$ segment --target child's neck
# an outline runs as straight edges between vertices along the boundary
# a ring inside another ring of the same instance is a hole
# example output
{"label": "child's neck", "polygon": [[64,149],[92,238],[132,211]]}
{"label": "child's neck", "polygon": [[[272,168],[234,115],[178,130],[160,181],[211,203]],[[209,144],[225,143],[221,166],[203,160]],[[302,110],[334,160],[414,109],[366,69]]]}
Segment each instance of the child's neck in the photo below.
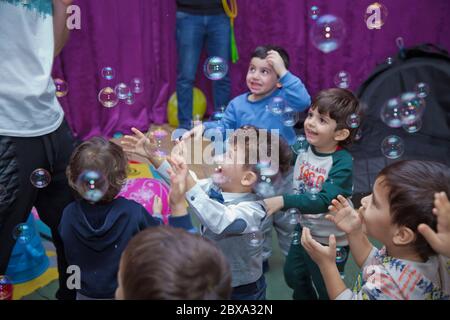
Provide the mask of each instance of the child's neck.
{"label": "child's neck", "polygon": [[388,255],[394,258],[416,262],[425,262],[424,260],[414,249],[407,246],[403,247],[396,246],[394,245],[389,245],[391,246],[386,246],[386,251]]}
{"label": "child's neck", "polygon": [[314,146],[315,150],[320,153],[332,153],[336,151],[338,147],[339,146],[335,143],[325,146]]}
{"label": "child's neck", "polygon": [[261,100],[273,94],[277,88],[277,86],[267,93],[263,95],[256,95],[252,93],[248,96],[248,100],[254,102]]}
{"label": "child's neck", "polygon": [[246,187],[239,185],[241,186],[227,186],[221,187],[221,189],[223,192],[232,193],[251,193],[252,191],[252,187]]}

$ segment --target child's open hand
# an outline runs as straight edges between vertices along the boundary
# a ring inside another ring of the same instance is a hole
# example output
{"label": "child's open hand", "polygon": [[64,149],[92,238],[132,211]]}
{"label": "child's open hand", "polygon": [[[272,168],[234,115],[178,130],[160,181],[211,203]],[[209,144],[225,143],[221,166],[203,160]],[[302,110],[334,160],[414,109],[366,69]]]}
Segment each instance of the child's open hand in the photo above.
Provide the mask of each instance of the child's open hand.
{"label": "child's open hand", "polygon": [[311,258],[320,266],[326,264],[336,264],[336,240],[334,235],[329,235],[329,246],[325,246],[321,244],[312,238],[309,228],[304,227],[302,230],[301,241],[302,245],[308,253]]}
{"label": "child's open hand", "polygon": [[155,195],[153,199],[153,204],[152,208],[153,212],[153,215],[157,216],[161,216],[162,214],[162,209],[163,207],[161,198],[159,196]]}
{"label": "child's open hand", "polygon": [[266,59],[269,64],[273,67],[279,78],[280,78],[286,74],[287,72],[284,62],[282,58],[278,52],[274,50],[269,50]]}
{"label": "child's open hand", "polygon": [[341,230],[347,234],[349,234],[353,232],[362,230],[362,220],[360,215],[355,209],[351,207],[347,199],[340,195],[337,198],[332,200],[332,204],[327,208],[334,214],[328,214],[325,218],[330,221],[334,222],[337,227]]}
{"label": "child's open hand", "polygon": [[169,193],[169,203],[173,214],[177,208],[181,208],[185,209],[185,203],[184,199],[186,191],[186,178],[188,174],[188,169],[186,164],[183,158],[175,156],[167,158],[167,161],[171,164],[171,168],[168,171],[170,177],[171,185],[171,189]]}
{"label": "child's open hand", "polygon": [[133,136],[129,135],[125,135],[121,142],[121,145],[124,151],[129,154],[134,154],[146,158],[151,158],[151,156],[156,147],[156,143],[153,138],[145,135],[139,130],[133,127],[131,130],[134,134]]}
{"label": "child's open hand", "polygon": [[437,217],[437,232],[433,231],[427,224],[421,224],[418,226],[418,230],[424,237],[431,246],[437,253],[450,257],[450,202],[445,192],[435,193],[434,207],[433,212]]}

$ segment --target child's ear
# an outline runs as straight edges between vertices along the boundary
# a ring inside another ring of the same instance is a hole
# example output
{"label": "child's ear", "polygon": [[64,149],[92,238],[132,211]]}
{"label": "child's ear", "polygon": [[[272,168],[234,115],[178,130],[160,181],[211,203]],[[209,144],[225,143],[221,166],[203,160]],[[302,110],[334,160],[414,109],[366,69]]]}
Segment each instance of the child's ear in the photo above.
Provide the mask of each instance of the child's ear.
{"label": "child's ear", "polygon": [[276,86],[278,89],[282,88],[282,85],[279,81],[278,83],[277,81]]}
{"label": "child's ear", "polygon": [[402,246],[410,244],[416,240],[416,235],[414,231],[413,231],[409,228],[405,226],[400,226],[397,230],[394,235],[392,240],[394,244],[398,246]]}
{"label": "child's ear", "polygon": [[257,180],[257,176],[254,172],[250,171],[245,171],[245,172],[241,180],[241,184],[244,186],[248,187],[254,184]]}
{"label": "child's ear", "polygon": [[336,130],[333,138],[337,141],[343,141],[349,137],[350,133],[350,131],[349,130],[345,128],[346,129]]}

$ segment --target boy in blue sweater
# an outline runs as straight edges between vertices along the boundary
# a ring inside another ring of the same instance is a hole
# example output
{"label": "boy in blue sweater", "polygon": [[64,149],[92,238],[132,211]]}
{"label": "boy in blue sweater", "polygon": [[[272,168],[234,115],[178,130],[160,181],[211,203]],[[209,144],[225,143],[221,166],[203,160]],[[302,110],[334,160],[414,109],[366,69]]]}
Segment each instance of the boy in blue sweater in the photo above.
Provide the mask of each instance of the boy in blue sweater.
{"label": "boy in blue sweater", "polygon": [[[228,136],[227,130],[235,130],[245,125],[250,125],[260,128],[270,130],[277,129],[281,137],[285,139],[290,146],[294,145],[296,141],[296,135],[293,127],[284,125],[283,120],[283,113],[275,114],[267,110],[273,99],[283,99],[287,106],[298,112],[305,110],[310,104],[311,98],[301,80],[289,71],[289,56],[285,49],[271,45],[257,47],[251,57],[247,74],[246,81],[249,91],[234,98],[227,107],[223,118],[219,121],[205,123],[196,127],[183,135],[183,140],[193,136],[200,136],[205,130],[205,136],[214,136],[215,141],[219,140],[217,136],[224,138]],[[290,238],[293,228],[289,223],[290,215],[286,213],[272,216],[265,220],[263,229],[265,233],[264,258],[265,271],[268,266],[267,262],[271,254],[271,241],[272,225],[274,225],[282,252],[287,255],[290,244]],[[285,175],[282,181],[292,181],[292,171]],[[290,190],[290,185],[276,187],[281,190]]]}
{"label": "boy in blue sweater", "polygon": [[259,128],[271,130],[278,129],[281,136],[287,141],[289,145],[293,145],[296,140],[296,134],[292,127],[284,125],[282,114],[275,114],[268,111],[268,106],[275,97],[279,97],[283,99],[287,105],[297,112],[303,111],[310,105],[311,99],[302,81],[288,70],[289,66],[289,57],[287,53],[283,48],[270,45],[257,47],[251,57],[247,74],[246,81],[249,91],[233,99],[229,104],[222,119],[216,122],[207,122],[196,127],[183,135],[183,140],[195,134],[200,134],[207,129],[219,128],[224,138],[226,129],[237,129],[244,125],[252,125]]}

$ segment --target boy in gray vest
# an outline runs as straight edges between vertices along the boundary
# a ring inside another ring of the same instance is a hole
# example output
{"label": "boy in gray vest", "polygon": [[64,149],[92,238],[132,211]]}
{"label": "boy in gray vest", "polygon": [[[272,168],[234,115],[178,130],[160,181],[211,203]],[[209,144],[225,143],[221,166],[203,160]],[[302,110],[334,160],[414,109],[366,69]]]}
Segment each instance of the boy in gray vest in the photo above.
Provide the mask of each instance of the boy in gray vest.
{"label": "boy in gray vest", "polygon": [[[265,300],[266,283],[262,270],[262,241],[255,241],[254,237],[261,233],[261,224],[267,214],[263,203],[253,191],[259,180],[259,173],[258,164],[263,160],[259,149],[263,147],[271,151],[271,160],[273,165],[277,164],[280,172],[284,172],[289,166],[290,159],[285,157],[288,153],[279,150],[288,147],[284,142],[279,140],[279,136],[272,133],[267,136],[267,130],[259,130],[252,126],[244,126],[234,132],[230,137],[227,150],[213,178],[197,180],[196,175],[189,171],[185,160],[181,157],[174,156],[166,161],[157,160],[149,153],[144,151],[144,146],[149,144],[148,138],[137,130],[133,129],[136,137],[126,136],[122,143],[125,151],[144,155],[154,164],[161,176],[167,179],[171,170],[176,174],[185,176],[184,182],[170,187],[179,188],[186,193],[186,199],[192,212],[197,215],[202,225],[201,230],[203,236],[215,242],[221,249],[228,261],[232,272],[232,285],[233,289],[231,299],[238,300]],[[257,137],[252,142],[252,137]],[[184,142],[179,145],[183,146]]]}

